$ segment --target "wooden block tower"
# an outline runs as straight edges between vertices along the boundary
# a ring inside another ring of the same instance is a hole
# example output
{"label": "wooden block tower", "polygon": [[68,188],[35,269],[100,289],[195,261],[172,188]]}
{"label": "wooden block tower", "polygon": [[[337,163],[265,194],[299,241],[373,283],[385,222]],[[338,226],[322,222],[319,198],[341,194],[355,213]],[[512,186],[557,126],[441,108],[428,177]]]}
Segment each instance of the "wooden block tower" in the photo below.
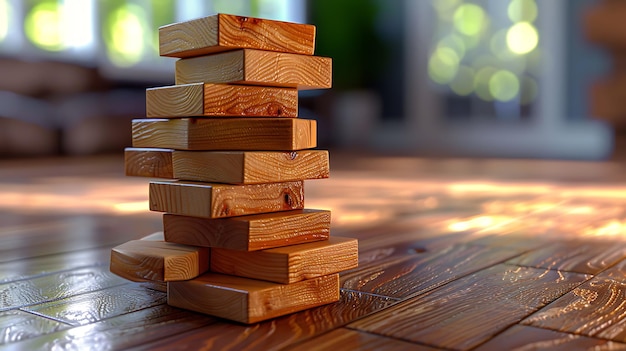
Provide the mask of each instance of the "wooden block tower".
{"label": "wooden block tower", "polygon": [[355,239],[330,236],[330,211],[305,209],[303,180],[329,177],[328,151],[310,149],[316,147],[316,121],[298,118],[298,90],[331,88],[332,63],[330,58],[314,56],[315,26],[222,14],[161,27],[159,33],[161,56],[176,57],[176,86],[147,89],[147,118],[134,120],[132,125],[133,147],[125,150],[126,175],[173,179],[165,181],[151,181],[149,188],[150,210],[163,212],[164,235],[126,242],[111,251],[111,271],[133,281],[167,282],[168,304],[244,323],[253,323],[309,308],[337,301],[339,297],[339,272],[357,267],[358,247]]}

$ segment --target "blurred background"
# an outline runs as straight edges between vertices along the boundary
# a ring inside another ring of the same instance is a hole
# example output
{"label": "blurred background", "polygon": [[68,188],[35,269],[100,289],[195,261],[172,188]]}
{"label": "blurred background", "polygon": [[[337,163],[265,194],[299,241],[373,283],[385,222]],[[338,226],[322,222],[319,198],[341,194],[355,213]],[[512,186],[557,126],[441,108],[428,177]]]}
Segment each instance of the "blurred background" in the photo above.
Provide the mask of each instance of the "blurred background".
{"label": "blurred background", "polygon": [[13,157],[118,153],[131,144],[130,119],[145,116],[145,88],[174,84],[174,59],[158,57],[158,26],[221,12],[313,24],[317,26],[316,55],[333,57],[333,90],[300,92],[300,116],[319,120],[319,147],[367,153],[436,156],[509,157],[600,160],[620,157],[622,134],[619,120],[626,112],[619,91],[619,48],[623,40],[609,28],[612,18],[617,29],[626,15],[626,5],[618,0],[310,0],[0,0],[0,157]]}

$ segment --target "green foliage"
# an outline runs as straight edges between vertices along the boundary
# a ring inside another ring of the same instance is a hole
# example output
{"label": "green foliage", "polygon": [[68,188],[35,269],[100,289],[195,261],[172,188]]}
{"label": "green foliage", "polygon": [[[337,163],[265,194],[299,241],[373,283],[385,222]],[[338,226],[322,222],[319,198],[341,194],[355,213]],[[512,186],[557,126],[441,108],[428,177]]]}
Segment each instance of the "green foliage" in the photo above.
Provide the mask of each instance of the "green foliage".
{"label": "green foliage", "polygon": [[371,0],[312,0],[309,4],[311,12],[312,22],[317,26],[316,45],[316,55],[333,57],[333,87],[339,89],[357,89],[370,88],[377,79],[384,63],[386,50],[382,41],[376,31],[376,18],[379,11],[379,2]]}

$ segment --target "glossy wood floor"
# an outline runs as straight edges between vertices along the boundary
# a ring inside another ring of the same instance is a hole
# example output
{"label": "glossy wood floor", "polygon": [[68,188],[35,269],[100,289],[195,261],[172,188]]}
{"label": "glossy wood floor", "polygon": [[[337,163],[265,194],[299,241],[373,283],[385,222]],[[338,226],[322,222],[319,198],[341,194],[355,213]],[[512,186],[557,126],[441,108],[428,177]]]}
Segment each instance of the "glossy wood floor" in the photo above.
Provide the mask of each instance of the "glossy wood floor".
{"label": "glossy wood floor", "polygon": [[626,171],[620,164],[529,161],[424,160],[405,158],[360,158],[332,154],[331,179],[310,181],[306,185],[306,207],[333,210],[332,234],[360,238],[360,268],[342,274],[342,298],[336,303],[251,326],[247,326],[168,307],[165,294],[148,285],[128,282],[107,271],[110,247],[161,230],[161,214],[147,212],[147,179],[123,177],[122,157],[12,161],[0,161],[0,349],[21,350],[51,349],[228,350],[346,350],[351,349],[374,350],[626,350]]}

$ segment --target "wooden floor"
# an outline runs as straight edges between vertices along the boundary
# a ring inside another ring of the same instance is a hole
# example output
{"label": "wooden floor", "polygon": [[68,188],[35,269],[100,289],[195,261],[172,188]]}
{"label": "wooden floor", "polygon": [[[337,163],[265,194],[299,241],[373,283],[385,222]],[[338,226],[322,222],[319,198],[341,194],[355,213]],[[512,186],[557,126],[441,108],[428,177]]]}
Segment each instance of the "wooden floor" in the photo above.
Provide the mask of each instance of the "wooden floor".
{"label": "wooden floor", "polygon": [[360,267],[341,275],[342,291],[340,302],[250,326],[246,326],[169,307],[165,294],[146,284],[132,283],[112,275],[108,269],[110,247],[161,230],[161,214],[147,212],[147,179],[123,177],[122,157],[0,162],[0,350],[71,349],[214,350],[345,350],[352,349],[375,350],[626,350],[626,170],[619,164],[536,161],[510,161],[424,160],[405,158],[357,158],[346,155],[331,155],[331,179],[310,181],[306,185],[306,207],[332,209],[333,217],[332,234],[360,238]]}

